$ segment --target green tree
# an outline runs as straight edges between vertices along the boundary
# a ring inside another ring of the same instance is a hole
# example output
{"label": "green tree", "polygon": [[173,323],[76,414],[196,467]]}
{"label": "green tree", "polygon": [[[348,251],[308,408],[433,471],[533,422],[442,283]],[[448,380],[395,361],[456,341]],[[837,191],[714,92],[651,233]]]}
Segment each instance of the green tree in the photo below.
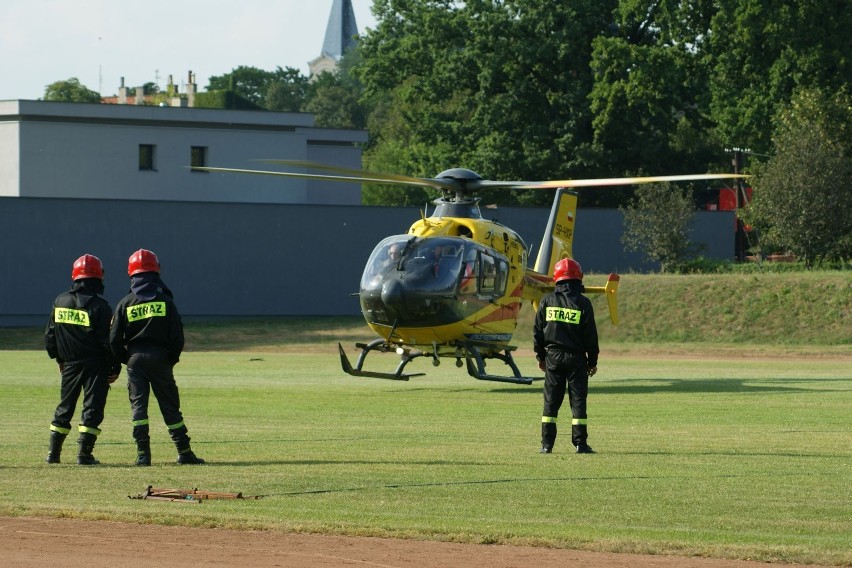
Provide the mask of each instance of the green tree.
{"label": "green tree", "polygon": [[[365,88],[359,102],[370,110],[367,123],[372,137],[363,157],[368,168],[429,177],[448,167],[468,167],[491,179],[558,179],[728,170],[725,146],[747,147],[767,154],[773,121],[798,86],[815,86],[835,93],[852,75],[847,36],[852,14],[843,0],[578,0],[570,3],[544,0],[375,0],[373,10],[378,22],[359,42],[362,59],[352,72]],[[544,192],[500,191],[483,194],[485,200],[508,204],[543,204],[550,199]],[[610,206],[625,203],[633,193],[629,188],[603,191],[581,189],[581,203]]]}
{"label": "green tree", "polygon": [[719,0],[717,10],[712,19],[707,65],[710,70],[711,113],[719,131],[719,137],[725,144],[747,147],[761,153],[768,153],[771,146],[773,120],[790,101],[797,88],[816,88],[834,92],[848,84],[852,71],[849,42],[849,31],[852,27],[852,13],[847,0]]}
{"label": "green tree", "polygon": [[[299,111],[301,106],[300,99],[304,99],[304,91],[308,80],[295,69],[277,67],[275,71],[268,71],[254,67],[246,66],[240,66],[221,76],[211,76],[208,81],[207,91],[232,91],[249,101],[261,107],[274,110]],[[273,97],[272,103],[277,107],[270,109],[267,98],[271,93]]]}
{"label": "green tree", "polygon": [[254,67],[246,66],[239,66],[230,72],[219,76],[211,76],[208,81],[207,91],[233,91],[248,100],[261,106],[267,92],[274,80],[274,73]]}
{"label": "green tree", "polygon": [[359,102],[358,93],[346,88],[340,81],[338,77],[329,73],[323,73],[309,86],[309,95],[303,110],[314,114],[317,126],[321,127],[342,128],[363,128],[366,124],[365,112]]}
{"label": "green tree", "polygon": [[809,267],[822,261],[848,259],[852,250],[852,126],[852,98],[846,90],[832,96],[818,90],[804,90],[797,93],[789,107],[780,115],[774,140],[776,153],[766,163],[757,165],[753,180],[753,199],[747,218],[759,229],[763,249],[774,246],[796,254]]}
{"label": "green tree", "polygon": [[642,252],[648,259],[659,263],[662,272],[678,271],[690,257],[698,251],[696,245],[690,241],[689,224],[694,215],[694,208],[692,199],[688,192],[681,190],[671,183],[640,185],[635,196],[627,207],[622,207],[625,229],[622,239],[626,251]]}
{"label": "green tree", "polygon": [[676,0],[621,0],[616,11],[611,33],[598,35],[593,41],[592,67],[595,80],[590,96],[594,133],[593,151],[596,161],[609,173],[615,175],[648,173],[661,174],[701,171],[721,156],[722,146],[714,142],[708,132],[712,126],[706,113],[707,71],[702,59],[712,11],[712,2],[705,0],[686,3]]}
{"label": "green tree", "polygon": [[[434,177],[440,170],[435,169],[440,162],[442,153],[449,154],[450,149],[426,145],[416,140],[413,135],[402,106],[391,96],[386,97],[374,97],[372,101],[372,111],[368,118],[368,129],[371,134],[372,144],[367,150],[368,169],[383,172],[426,177]],[[368,184],[363,187],[362,200],[365,205],[382,205],[423,206],[429,203],[440,194],[436,191],[431,191],[424,188]]]}
{"label": "green tree", "polygon": [[284,112],[300,112],[304,110],[308,88],[308,79],[297,69],[288,67],[284,69],[278,67],[275,74],[275,79],[268,87],[262,104],[268,110]]}
{"label": "green tree", "polygon": [[[477,0],[460,3],[448,1],[376,0],[373,8],[378,24],[361,40],[363,63],[357,70],[367,98],[386,121],[370,121],[379,128],[371,132],[375,141],[364,156],[371,168],[394,160],[396,169],[411,175],[431,176],[449,167],[468,167],[491,179],[544,179],[582,176],[588,172],[586,161],[574,151],[591,138],[591,118],[586,101],[591,85],[591,39],[608,26],[613,2],[583,1],[556,4],[546,0]],[[544,204],[549,198],[542,192],[497,192],[483,194],[485,201]]]}
{"label": "green tree", "polygon": [[71,102],[94,103],[101,103],[101,98],[100,94],[85,87],[75,76],[71,78],[63,81],[58,81],[46,86],[43,100],[48,101]]}
{"label": "green tree", "polygon": [[361,62],[360,53],[357,49],[347,51],[340,61],[335,73],[323,73],[311,79],[307,88],[303,110],[315,114],[316,126],[335,128],[365,128],[367,124],[368,105],[362,100],[364,89],[357,77],[352,74],[352,69]]}
{"label": "green tree", "polygon": [[[160,88],[156,83],[152,82],[146,82],[142,87],[142,96],[147,95],[155,95],[160,93]],[[135,89],[134,92],[138,91],[138,89]]]}

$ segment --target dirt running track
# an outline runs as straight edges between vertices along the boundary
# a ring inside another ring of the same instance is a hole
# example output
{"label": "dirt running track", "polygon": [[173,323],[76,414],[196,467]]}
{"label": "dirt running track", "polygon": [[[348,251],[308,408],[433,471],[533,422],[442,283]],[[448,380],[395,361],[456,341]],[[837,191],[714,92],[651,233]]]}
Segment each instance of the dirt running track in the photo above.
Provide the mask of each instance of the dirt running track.
{"label": "dirt running track", "polygon": [[122,566],[153,568],[198,567],[233,567],[246,568],[269,567],[303,568],[350,567],[372,568],[495,568],[562,567],[571,566],[605,568],[788,568],[793,566],[748,561],[601,553],[526,547],[462,544],[374,538],[365,538],[160,526],[85,520],[19,517],[0,517],[0,566],[7,568],[47,566],[61,566],[65,568],[112,568]]}

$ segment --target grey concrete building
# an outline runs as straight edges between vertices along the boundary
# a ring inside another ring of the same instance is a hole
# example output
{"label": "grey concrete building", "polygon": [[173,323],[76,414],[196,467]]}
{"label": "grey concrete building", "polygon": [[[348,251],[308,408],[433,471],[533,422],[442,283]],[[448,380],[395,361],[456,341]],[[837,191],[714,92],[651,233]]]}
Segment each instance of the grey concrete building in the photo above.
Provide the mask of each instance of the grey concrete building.
{"label": "grey concrete building", "polygon": [[307,203],[349,205],[360,204],[360,185],[264,176],[240,176],[192,171],[190,165],[200,165],[252,169],[276,169],[254,160],[269,159],[305,160],[352,168],[361,166],[361,145],[367,141],[367,131],[314,128],[312,114],[126,105],[88,104],[16,100],[0,102],[0,196],[19,197],[259,203]]}

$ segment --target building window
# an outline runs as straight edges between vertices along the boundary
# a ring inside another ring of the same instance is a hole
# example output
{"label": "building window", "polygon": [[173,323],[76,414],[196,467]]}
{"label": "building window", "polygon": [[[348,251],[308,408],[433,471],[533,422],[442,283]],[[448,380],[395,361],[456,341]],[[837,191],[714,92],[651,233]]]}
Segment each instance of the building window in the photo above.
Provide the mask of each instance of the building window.
{"label": "building window", "polygon": [[[205,167],[207,164],[207,147],[201,146],[191,146],[191,168],[200,167]],[[207,173],[205,170],[193,170],[192,171],[198,173]]]}
{"label": "building window", "polygon": [[139,144],[139,170],[155,171],[155,164],[154,160],[155,156],[155,146],[150,144]]}

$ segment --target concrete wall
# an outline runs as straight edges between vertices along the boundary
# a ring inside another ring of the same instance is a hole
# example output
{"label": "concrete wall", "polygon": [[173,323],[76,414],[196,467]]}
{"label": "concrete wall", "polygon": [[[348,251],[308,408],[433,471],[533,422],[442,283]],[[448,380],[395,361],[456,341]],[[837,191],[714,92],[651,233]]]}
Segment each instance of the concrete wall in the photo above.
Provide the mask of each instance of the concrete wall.
{"label": "concrete wall", "polygon": [[[127,257],[140,247],[155,251],[161,260],[163,280],[174,290],[177,303],[184,316],[359,315],[357,291],[362,269],[375,244],[385,236],[405,233],[420,214],[416,208],[268,204],[136,201],[124,200],[16,198],[0,197],[0,320],[2,326],[44,324],[54,296],[70,287],[71,263],[85,252],[98,256],[105,264],[106,297],[113,306],[128,288]],[[579,209],[574,254],[588,274],[653,270],[636,254],[624,254],[621,247],[622,215],[616,210]],[[733,215],[728,213],[698,213],[694,235],[708,246],[707,257],[733,258]],[[484,215],[519,231],[535,258],[550,209],[502,208],[484,211]]]}

